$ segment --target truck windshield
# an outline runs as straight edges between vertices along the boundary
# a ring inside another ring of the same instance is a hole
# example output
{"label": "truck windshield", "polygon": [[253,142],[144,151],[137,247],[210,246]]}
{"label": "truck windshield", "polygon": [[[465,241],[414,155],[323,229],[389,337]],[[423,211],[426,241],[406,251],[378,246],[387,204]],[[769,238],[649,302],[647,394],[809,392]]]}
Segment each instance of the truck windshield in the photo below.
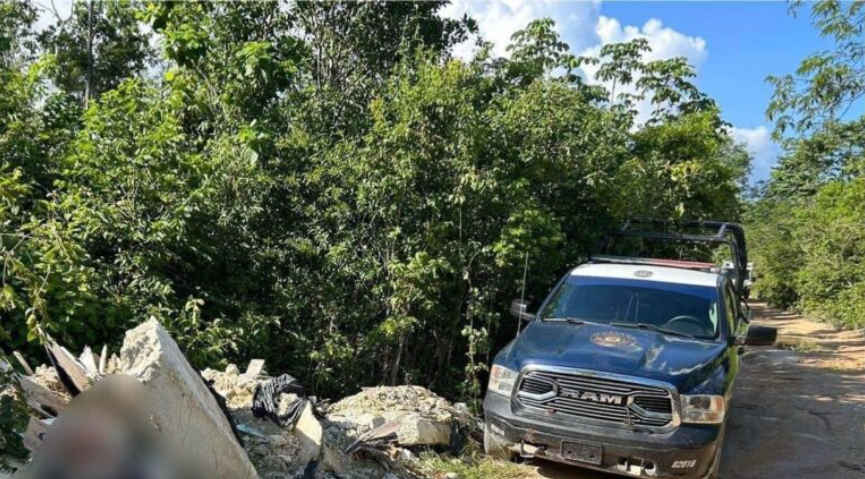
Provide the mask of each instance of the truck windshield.
{"label": "truck windshield", "polygon": [[718,294],[716,288],[701,286],[684,285],[640,280],[570,276],[555,293],[541,313],[541,318],[547,321],[560,320],[581,321],[622,326],[642,327],[664,333],[684,335],[700,339],[715,339],[719,332],[719,322]]}

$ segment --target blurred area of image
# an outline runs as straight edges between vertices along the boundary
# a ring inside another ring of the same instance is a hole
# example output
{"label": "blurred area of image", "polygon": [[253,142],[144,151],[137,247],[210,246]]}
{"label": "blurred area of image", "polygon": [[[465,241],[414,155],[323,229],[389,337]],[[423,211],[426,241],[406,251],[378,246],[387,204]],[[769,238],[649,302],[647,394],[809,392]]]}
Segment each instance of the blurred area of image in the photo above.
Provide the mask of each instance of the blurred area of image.
{"label": "blurred area of image", "polygon": [[31,464],[19,473],[15,478],[36,479],[185,479],[212,477],[202,464],[183,454],[183,448],[170,442],[159,430],[159,426],[152,418],[152,403],[148,391],[134,378],[122,375],[114,375],[105,378],[89,390],[82,392],[51,425],[50,434],[43,434],[41,444],[33,456]]}

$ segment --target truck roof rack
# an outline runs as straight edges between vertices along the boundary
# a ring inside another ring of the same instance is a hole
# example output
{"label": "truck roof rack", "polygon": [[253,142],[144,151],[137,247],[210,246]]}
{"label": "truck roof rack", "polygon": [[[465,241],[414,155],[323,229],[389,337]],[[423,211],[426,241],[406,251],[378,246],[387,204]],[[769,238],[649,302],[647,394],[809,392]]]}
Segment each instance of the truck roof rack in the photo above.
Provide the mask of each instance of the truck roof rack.
{"label": "truck roof rack", "polygon": [[[611,247],[616,238],[628,237],[685,243],[727,245],[731,248],[734,284],[737,294],[743,293],[748,261],[747,248],[743,227],[738,223],[715,221],[696,221],[678,222],[660,219],[639,217],[627,220],[620,229],[612,231],[602,241],[599,251],[606,251]],[[709,270],[716,266],[710,263],[675,260],[664,258],[645,258],[596,254],[589,257],[591,261],[642,264],[650,264],[688,269]]]}

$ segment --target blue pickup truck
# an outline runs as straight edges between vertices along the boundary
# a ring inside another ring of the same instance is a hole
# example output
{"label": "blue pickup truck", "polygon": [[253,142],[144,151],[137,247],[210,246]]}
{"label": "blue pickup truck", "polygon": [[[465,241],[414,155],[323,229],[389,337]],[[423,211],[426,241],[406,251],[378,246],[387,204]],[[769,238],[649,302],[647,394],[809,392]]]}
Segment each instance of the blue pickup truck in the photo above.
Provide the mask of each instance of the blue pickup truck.
{"label": "blue pickup truck", "polygon": [[728,245],[733,267],[717,266],[713,263],[628,256],[596,255],[567,273],[533,314],[528,312],[528,304],[515,299],[510,310],[528,325],[494,359],[484,406],[485,417],[484,444],[487,454],[500,458],[537,457],[633,477],[717,478],[725,429],[742,352],[745,345],[767,345],[775,342],[776,332],[772,328],[748,326],[749,314],[742,297],[747,261],[744,234],[739,224],[704,222],[680,225],[680,229],[713,230],[714,235],[637,230],[633,221],[612,235],[620,239],[674,243],[686,252]]}

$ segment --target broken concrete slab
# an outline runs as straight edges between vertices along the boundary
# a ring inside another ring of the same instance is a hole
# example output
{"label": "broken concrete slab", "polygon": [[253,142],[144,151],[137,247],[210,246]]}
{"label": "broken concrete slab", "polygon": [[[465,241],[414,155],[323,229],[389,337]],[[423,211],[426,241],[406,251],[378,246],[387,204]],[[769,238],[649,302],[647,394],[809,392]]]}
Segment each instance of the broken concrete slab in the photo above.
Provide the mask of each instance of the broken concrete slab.
{"label": "broken concrete slab", "polygon": [[46,387],[29,377],[17,377],[17,381],[24,395],[24,398],[30,407],[48,417],[55,417],[67,406],[68,402],[66,398],[55,393]]}
{"label": "broken concrete slab", "polygon": [[43,436],[47,433],[50,426],[50,422],[30,417],[26,430],[22,438],[23,445],[30,451],[35,453],[42,441]]}
{"label": "broken concrete slab", "polygon": [[259,376],[263,374],[264,370],[265,361],[260,359],[254,359],[250,361],[250,362],[245,373],[246,376],[255,377]]}
{"label": "broken concrete slab", "polygon": [[95,355],[89,346],[85,346],[79,358],[79,363],[83,366],[88,377],[93,378],[98,378],[99,375],[98,364],[99,359]]}
{"label": "broken concrete slab", "polygon": [[314,416],[312,404],[308,401],[294,428],[294,434],[298,441],[299,447],[295,461],[296,463],[306,464],[312,461],[317,461],[321,455],[322,449],[323,429],[318,419]]}
{"label": "broken concrete slab", "polygon": [[105,375],[106,371],[108,356],[108,350],[107,345],[103,345],[98,364],[98,371],[100,375]]}
{"label": "broken concrete slab", "polygon": [[150,392],[154,400],[154,418],[163,433],[186,451],[206,463],[217,472],[217,477],[228,479],[257,478],[257,474],[245,451],[237,440],[227,419],[213,396],[197,372],[191,367],[175,342],[156,319],[151,319],[127,333],[120,355],[119,368],[126,374],[136,377]]}
{"label": "broken concrete slab", "polygon": [[456,411],[447,401],[424,388],[417,386],[399,386],[368,388],[357,394],[343,399],[327,409],[328,427],[334,426],[350,437],[359,438],[366,432],[379,426],[384,423],[398,422],[396,443],[402,446],[419,446],[446,445],[450,444],[451,426]]}
{"label": "broken concrete slab", "polygon": [[17,351],[13,351],[13,355],[26,374],[31,376],[34,375],[34,372],[30,365],[26,360],[21,353]]}
{"label": "broken concrete slab", "polygon": [[423,417],[419,415],[409,415],[402,420],[397,431],[397,443],[402,446],[416,446],[449,445],[451,437],[451,426],[449,423],[437,422]]}
{"label": "broken concrete slab", "polygon": [[52,342],[45,346],[49,356],[63,385],[73,397],[90,388],[93,382],[93,378],[89,377],[86,372],[86,368],[65,348],[54,342]]}
{"label": "broken concrete slab", "polygon": [[205,369],[201,374],[207,381],[212,383],[214,390],[224,398],[229,408],[232,409],[251,408],[256,384],[259,382],[248,376],[235,374],[231,373],[236,369],[229,366],[225,372],[212,369]]}

